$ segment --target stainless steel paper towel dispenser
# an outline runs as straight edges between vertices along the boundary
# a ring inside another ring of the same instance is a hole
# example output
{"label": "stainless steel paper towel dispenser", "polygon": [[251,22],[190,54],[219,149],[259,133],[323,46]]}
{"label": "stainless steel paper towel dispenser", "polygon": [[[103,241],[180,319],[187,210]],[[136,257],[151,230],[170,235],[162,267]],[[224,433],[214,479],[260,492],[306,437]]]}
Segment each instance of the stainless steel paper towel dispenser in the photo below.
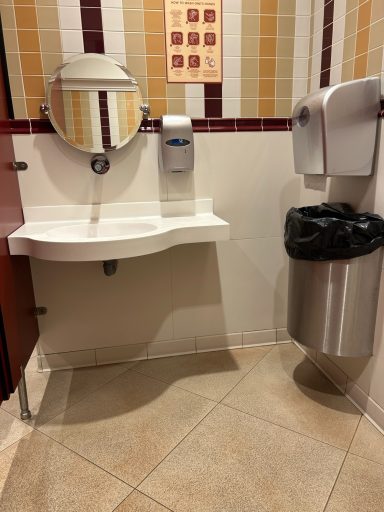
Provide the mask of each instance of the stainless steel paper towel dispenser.
{"label": "stainless steel paper towel dispenser", "polygon": [[159,162],[161,170],[169,172],[175,172],[192,171],[194,167],[194,145],[192,123],[190,117],[182,115],[163,115],[160,119],[160,133]]}
{"label": "stainless steel paper towel dispenser", "polygon": [[303,98],[295,107],[293,111],[293,141],[295,172],[299,174],[320,174],[332,176],[365,176],[373,174],[374,155],[378,122],[378,113],[380,109],[380,80],[377,76],[351,81],[321,89]]}

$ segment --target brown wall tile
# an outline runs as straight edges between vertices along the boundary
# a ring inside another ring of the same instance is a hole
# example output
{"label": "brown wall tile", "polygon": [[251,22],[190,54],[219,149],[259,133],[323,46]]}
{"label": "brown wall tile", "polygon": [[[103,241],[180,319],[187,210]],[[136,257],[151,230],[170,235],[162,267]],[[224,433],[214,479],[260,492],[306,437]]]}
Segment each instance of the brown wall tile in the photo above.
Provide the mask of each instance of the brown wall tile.
{"label": "brown wall tile", "polygon": [[20,53],[21,66],[23,75],[43,75],[43,72],[41,58],[41,53]]}

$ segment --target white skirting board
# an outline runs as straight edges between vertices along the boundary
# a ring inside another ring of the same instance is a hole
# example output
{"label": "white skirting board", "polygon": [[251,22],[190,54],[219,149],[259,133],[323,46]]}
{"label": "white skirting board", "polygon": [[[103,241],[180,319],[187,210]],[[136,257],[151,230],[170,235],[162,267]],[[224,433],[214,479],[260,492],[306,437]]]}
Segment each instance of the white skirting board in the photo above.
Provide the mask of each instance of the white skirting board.
{"label": "white skirting board", "polygon": [[[358,386],[351,380],[338,368],[329,360],[325,358],[322,360],[326,362],[327,368],[325,368],[317,361],[319,360],[313,358],[310,351],[306,351],[304,347],[294,340],[292,340],[295,344],[316,366],[359,410],[367,420],[371,423],[384,435],[384,410]],[[341,383],[339,376],[342,373],[345,377],[345,383]],[[336,375],[333,371],[336,370]]]}

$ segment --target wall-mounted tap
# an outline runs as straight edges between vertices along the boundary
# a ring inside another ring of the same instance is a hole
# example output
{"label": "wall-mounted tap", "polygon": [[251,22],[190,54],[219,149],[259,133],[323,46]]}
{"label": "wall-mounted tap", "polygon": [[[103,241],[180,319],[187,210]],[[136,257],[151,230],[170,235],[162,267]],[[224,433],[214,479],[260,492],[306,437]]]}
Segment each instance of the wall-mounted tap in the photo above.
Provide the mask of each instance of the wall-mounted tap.
{"label": "wall-mounted tap", "polygon": [[93,171],[97,174],[102,175],[106,173],[109,169],[110,167],[110,163],[106,156],[104,155],[96,155],[92,158],[91,163],[91,167]]}

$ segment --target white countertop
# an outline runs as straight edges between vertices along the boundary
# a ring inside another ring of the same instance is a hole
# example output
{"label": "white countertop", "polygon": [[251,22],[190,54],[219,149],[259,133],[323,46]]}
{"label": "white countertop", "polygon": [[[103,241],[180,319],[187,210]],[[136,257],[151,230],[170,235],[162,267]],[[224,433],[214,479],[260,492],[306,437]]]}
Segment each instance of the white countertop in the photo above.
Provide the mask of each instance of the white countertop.
{"label": "white countertop", "polygon": [[228,240],[230,235],[228,223],[213,214],[213,199],[202,199],[191,201],[156,202],[53,206],[24,208],[25,223],[7,238],[11,255],[26,255],[53,261],[101,261],[139,256],[160,251],[179,244]]}

